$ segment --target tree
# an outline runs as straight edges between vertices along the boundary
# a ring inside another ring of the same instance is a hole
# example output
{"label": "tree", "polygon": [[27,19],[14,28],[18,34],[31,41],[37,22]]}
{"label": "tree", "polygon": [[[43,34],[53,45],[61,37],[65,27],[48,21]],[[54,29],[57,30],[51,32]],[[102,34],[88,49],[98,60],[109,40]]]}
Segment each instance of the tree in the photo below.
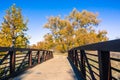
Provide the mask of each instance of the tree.
{"label": "tree", "polygon": [[[52,32],[48,34],[51,35],[52,38],[50,39],[54,42],[51,44],[54,44],[55,49],[61,52],[65,52],[69,50],[70,48],[74,47],[88,44],[92,43],[101,42],[99,41],[104,41],[108,40],[107,35],[106,37],[107,31],[103,30],[97,32],[94,28],[96,26],[100,23],[100,20],[98,19],[97,18],[98,15],[91,12],[89,12],[85,10],[84,10],[81,12],[77,11],[79,10],[73,9],[73,11],[66,17],[68,18],[62,19],[58,16],[57,17],[53,17],[53,16],[48,18],[48,22],[46,23],[44,27],[50,30]],[[51,38],[47,39],[47,40],[51,40],[49,39]],[[49,44],[48,42],[47,45]],[[51,48],[53,47],[48,47]],[[46,39],[45,40],[46,42]]]}
{"label": "tree", "polygon": [[97,14],[91,13],[93,12],[89,12],[85,10],[84,10],[81,12],[77,11],[79,10],[74,9],[73,10],[67,17],[67,19],[61,19],[58,15],[57,17],[53,17],[53,16],[48,18],[48,22],[46,23],[44,27],[50,30],[51,31],[51,35],[54,45],[56,49],[57,50],[63,52],[65,52],[69,50],[70,48],[83,45],[93,43],[107,40],[108,38],[106,37],[107,31],[103,30],[103,31],[96,32],[94,28],[93,27],[98,25],[100,21],[100,20],[97,19]]}
{"label": "tree", "polygon": [[1,30],[0,33],[0,40],[1,38],[0,43],[1,43],[0,46],[9,47],[27,47],[28,43],[29,43],[28,39],[30,38],[28,36],[25,32],[28,30],[27,25],[27,24],[28,21],[26,19],[25,23],[23,19],[24,19],[21,13],[21,9],[16,7],[16,5],[14,4],[6,11],[6,15],[4,17],[4,21],[2,22],[2,26],[0,30]]}
{"label": "tree", "polygon": [[98,14],[95,14],[91,12],[86,11],[88,10],[84,10],[81,12],[80,13],[77,9],[73,9],[73,10],[69,15],[67,18],[70,20],[70,23],[71,21],[74,27],[75,28],[79,29],[80,28],[84,28],[82,27],[86,28],[90,26],[94,26],[99,24],[100,20],[98,19],[97,18]]}
{"label": "tree", "polygon": [[[68,20],[63,20],[58,16],[56,17],[49,17],[48,22],[49,23],[46,23],[44,27],[50,29],[52,34],[50,35],[52,35],[54,44],[56,49],[62,52],[66,52],[66,50],[68,50],[70,46],[72,38],[73,33],[73,28],[71,24]],[[70,39],[71,37],[71,40],[68,39]]]}
{"label": "tree", "polygon": [[[96,26],[100,23],[100,20],[97,18],[98,14],[95,14],[91,12],[89,12],[85,10],[84,10],[81,12],[77,11],[79,10],[74,9],[73,10],[69,15],[68,17],[67,17],[73,26],[75,34],[74,43],[76,44],[73,46],[79,46],[88,44],[93,43],[99,42],[102,41],[108,40],[107,36],[106,38],[107,31],[103,30],[104,31],[95,32],[97,31],[93,28]],[[101,34],[101,38],[100,36]]]}
{"label": "tree", "polygon": [[43,45],[45,46],[42,46],[46,48],[44,49],[48,49],[46,50],[53,48],[54,46],[53,36],[51,34],[47,34],[44,36],[44,40]]}

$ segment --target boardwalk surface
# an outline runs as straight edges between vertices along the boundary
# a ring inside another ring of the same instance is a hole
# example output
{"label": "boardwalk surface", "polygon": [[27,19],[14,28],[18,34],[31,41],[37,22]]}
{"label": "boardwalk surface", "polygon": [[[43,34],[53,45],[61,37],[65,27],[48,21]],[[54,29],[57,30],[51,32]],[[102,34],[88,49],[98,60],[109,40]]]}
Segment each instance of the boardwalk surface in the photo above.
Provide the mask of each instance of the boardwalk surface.
{"label": "boardwalk surface", "polygon": [[69,62],[65,56],[61,56],[55,55],[53,59],[47,61],[32,68],[28,70],[23,74],[13,79],[16,80],[77,80],[75,75],[69,63]]}

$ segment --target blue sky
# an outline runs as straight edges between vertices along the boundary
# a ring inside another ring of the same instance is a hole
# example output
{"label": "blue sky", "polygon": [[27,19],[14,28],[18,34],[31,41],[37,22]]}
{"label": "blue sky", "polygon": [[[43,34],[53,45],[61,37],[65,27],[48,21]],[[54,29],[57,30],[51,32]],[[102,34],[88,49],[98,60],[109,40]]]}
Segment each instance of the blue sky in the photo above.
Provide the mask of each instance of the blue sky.
{"label": "blue sky", "polygon": [[3,19],[4,14],[5,16],[5,10],[9,8],[14,2],[18,8],[19,6],[22,10],[22,13],[24,17],[29,19],[28,27],[29,29],[27,33],[31,36],[30,43],[30,44],[34,44],[39,41],[43,40],[43,35],[45,35],[48,31],[48,30],[43,28],[43,26],[47,21],[47,17],[52,16],[62,15],[60,16],[63,17],[64,17],[69,14],[72,10],[74,8],[78,9],[79,11],[86,10],[96,13],[97,11],[99,14],[98,18],[102,21],[98,27],[97,26],[97,31],[98,29],[103,30],[107,30],[108,34],[107,35],[111,41],[111,39],[113,39],[120,38],[120,4],[120,0],[0,0],[0,26]]}

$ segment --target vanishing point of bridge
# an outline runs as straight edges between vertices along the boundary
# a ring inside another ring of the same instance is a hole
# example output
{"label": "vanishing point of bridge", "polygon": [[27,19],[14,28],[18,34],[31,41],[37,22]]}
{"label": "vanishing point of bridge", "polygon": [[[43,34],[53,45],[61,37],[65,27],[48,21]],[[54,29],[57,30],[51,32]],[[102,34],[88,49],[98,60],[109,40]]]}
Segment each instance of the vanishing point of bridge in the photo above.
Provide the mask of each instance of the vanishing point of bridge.
{"label": "vanishing point of bridge", "polygon": [[56,55],[51,51],[46,50],[32,49],[18,48],[0,47],[0,80],[43,80],[120,80],[120,39],[116,40],[115,40],[103,42],[76,47],[68,51],[68,56]]}

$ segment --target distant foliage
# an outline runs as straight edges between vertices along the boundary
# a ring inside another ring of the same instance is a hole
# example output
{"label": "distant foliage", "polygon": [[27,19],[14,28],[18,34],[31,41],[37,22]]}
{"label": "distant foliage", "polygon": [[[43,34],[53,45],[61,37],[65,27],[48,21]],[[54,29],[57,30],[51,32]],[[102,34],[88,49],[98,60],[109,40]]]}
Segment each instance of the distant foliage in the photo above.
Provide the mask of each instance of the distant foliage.
{"label": "distant foliage", "polygon": [[61,52],[65,52],[69,50],[70,48],[74,47],[88,44],[93,43],[104,41],[108,40],[107,35],[106,37],[107,31],[103,30],[96,32],[97,31],[93,28],[96,26],[101,22],[99,21],[101,20],[97,19],[97,14],[91,13],[93,12],[89,12],[85,10],[84,10],[81,12],[77,11],[79,10],[73,9],[73,10],[65,19],[61,19],[59,16],[55,17],[52,17],[54,16],[48,18],[48,22],[43,26],[51,31],[52,32],[46,35],[45,34],[45,38],[43,42],[40,42],[35,46],[42,49],[41,44],[44,48],[49,49],[53,49]]}
{"label": "distant foliage", "polygon": [[29,42],[28,40],[29,38],[28,34],[27,36],[25,32],[28,30],[27,25],[27,24],[28,21],[26,19],[25,23],[23,19],[24,19],[21,13],[21,9],[16,7],[17,6],[13,5],[7,10],[6,11],[6,15],[4,17],[4,21],[2,22],[2,26],[0,28],[0,46],[8,47],[12,46],[12,42],[13,38],[15,41],[14,45],[16,46],[14,47],[20,47],[24,48],[22,47],[27,47],[27,46]]}

